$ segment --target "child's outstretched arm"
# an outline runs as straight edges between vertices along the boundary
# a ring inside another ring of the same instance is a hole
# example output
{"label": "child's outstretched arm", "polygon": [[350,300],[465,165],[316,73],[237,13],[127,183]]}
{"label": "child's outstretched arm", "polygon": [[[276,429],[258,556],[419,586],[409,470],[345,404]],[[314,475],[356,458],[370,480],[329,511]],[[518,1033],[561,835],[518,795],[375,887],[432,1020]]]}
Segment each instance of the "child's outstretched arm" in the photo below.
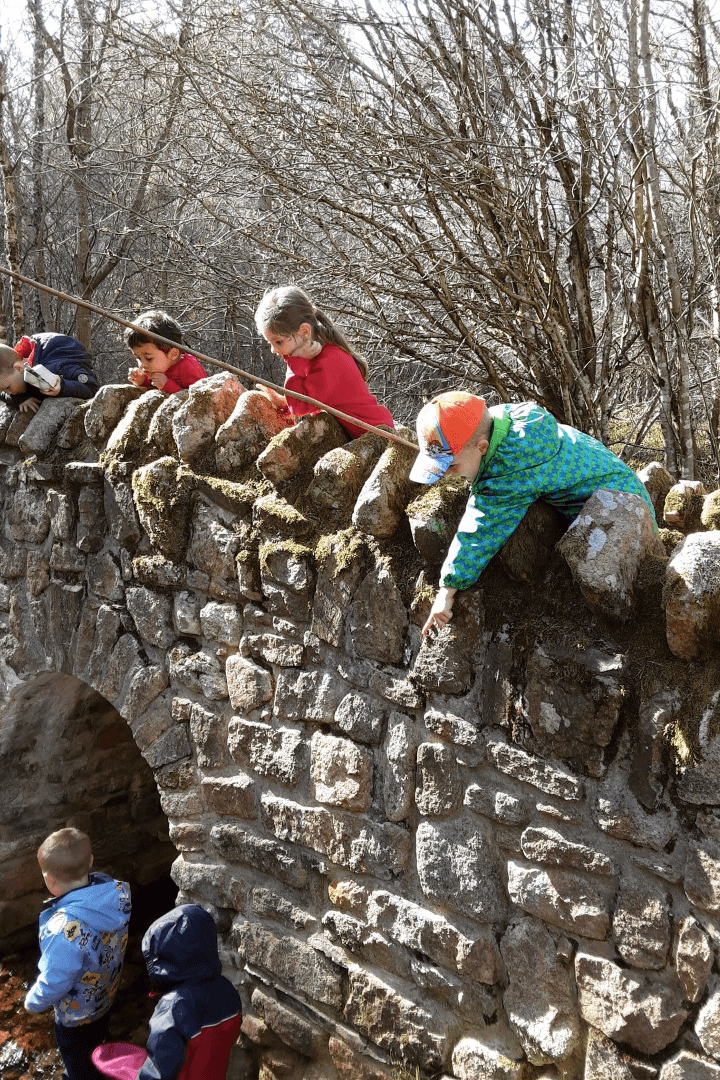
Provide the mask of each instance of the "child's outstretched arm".
{"label": "child's outstretched arm", "polygon": [[517,527],[535,498],[534,493],[507,491],[496,494],[480,492],[470,495],[466,508],[441,570],[439,589],[422,632],[425,636],[432,626],[440,628],[450,620],[456,591],[468,588],[476,582],[492,557],[497,553]]}
{"label": "child's outstretched arm", "polygon": [[422,635],[425,636],[433,627],[440,629],[449,621],[452,616],[452,608],[454,599],[457,589],[449,587],[441,587],[438,590],[429,615],[422,629]]}

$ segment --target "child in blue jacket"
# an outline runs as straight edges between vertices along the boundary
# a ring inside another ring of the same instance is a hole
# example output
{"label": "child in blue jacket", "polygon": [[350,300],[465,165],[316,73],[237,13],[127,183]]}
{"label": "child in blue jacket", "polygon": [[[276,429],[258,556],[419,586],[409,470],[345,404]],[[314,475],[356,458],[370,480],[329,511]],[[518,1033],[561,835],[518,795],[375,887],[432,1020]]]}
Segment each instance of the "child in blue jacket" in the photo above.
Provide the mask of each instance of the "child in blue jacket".
{"label": "child in blue jacket", "polygon": [[152,1015],[146,1052],[130,1043],[119,1043],[98,1047],[93,1056],[94,1062],[104,1075],[131,1080],[225,1080],[231,1050],[238,1037],[242,1015],[239,995],[229,980],[222,976],[215,923],[211,915],[199,905],[184,905],[167,912],[151,925],[143,938],[142,947],[151,984],[162,995]]}
{"label": "child in blue jacket", "polygon": [[[81,343],[71,336],[55,333],[39,333],[21,339],[13,349],[5,345],[0,345],[0,391],[16,397],[20,410],[36,412],[44,396],[74,397],[80,399],[91,399],[99,387],[90,359]],[[51,388],[42,388],[32,384],[26,376],[26,371],[40,365],[60,380],[58,386]]]}
{"label": "child in blue jacket", "polygon": [[420,452],[411,471],[410,480],[429,485],[445,474],[461,475],[471,481],[471,492],[464,514],[441,569],[440,585],[422,634],[446,624],[451,617],[455,593],[474,584],[494,554],[503,546],[534,501],[542,498],[573,520],[596,490],[607,489],[635,494],[643,499],[655,524],[654,512],[647,490],[633,471],[600,442],[574,428],[558,423],[548,411],[532,402],[486,407],[484,400],[466,392],[449,392],[439,395],[421,409],[416,425]]}
{"label": "child in blue jacket", "polygon": [[25,1008],[30,1012],[42,1012],[54,1006],[56,1037],[68,1080],[89,1080],[99,1075],[91,1063],[91,1052],[107,1036],[108,1016],[119,982],[127,940],[131,906],[129,886],[104,874],[90,872],[93,859],[89,837],[76,828],[64,828],[49,835],[39,848],[37,857],[44,880],[53,898],[40,916],[39,927],[40,960],[38,976],[25,997]]}

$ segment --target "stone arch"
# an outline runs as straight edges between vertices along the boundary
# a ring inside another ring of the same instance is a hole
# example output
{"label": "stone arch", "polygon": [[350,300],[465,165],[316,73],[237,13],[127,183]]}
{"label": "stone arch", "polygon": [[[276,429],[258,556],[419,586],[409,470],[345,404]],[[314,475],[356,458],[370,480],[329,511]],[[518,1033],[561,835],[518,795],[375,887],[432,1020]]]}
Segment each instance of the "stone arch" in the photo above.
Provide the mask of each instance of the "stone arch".
{"label": "stone arch", "polygon": [[36,864],[36,849],[48,833],[71,824],[92,836],[96,869],[107,870],[140,886],[168,873],[174,852],[167,835],[167,821],[161,809],[152,770],[145,763],[122,716],[100,694],[72,676],[49,671],[13,684],[0,709],[0,745],[3,798],[0,816],[3,856],[3,872],[0,890],[0,948],[14,951],[35,936],[37,916],[46,893]]}

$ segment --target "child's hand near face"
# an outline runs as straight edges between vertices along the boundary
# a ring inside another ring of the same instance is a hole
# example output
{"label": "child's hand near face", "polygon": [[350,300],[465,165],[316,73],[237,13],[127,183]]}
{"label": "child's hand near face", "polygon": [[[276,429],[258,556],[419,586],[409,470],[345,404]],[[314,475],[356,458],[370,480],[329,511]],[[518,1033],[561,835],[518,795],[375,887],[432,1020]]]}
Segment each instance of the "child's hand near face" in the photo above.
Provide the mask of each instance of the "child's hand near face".
{"label": "child's hand near face", "polygon": [[429,615],[422,629],[422,635],[426,636],[430,629],[434,627],[439,630],[452,618],[452,608],[455,594],[457,589],[448,587],[441,587],[437,593]]}
{"label": "child's hand near face", "polygon": [[156,388],[161,389],[164,387],[168,380],[167,375],[163,372],[156,371],[154,372],[148,372],[148,377],[150,378],[151,382]]}
{"label": "child's hand near face", "polygon": [[135,386],[144,386],[145,375],[144,371],[138,366],[130,368],[128,372],[128,380]]}

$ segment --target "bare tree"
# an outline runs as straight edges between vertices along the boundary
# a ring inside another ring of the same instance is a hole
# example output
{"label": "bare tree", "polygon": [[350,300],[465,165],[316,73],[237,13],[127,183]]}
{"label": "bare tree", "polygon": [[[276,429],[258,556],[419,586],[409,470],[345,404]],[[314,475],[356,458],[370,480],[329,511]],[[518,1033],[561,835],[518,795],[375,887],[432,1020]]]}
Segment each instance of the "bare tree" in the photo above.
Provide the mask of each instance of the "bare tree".
{"label": "bare tree", "polygon": [[33,229],[21,244],[35,243],[34,268],[65,285],[125,310],[163,302],[223,358],[255,364],[276,378],[281,374],[253,336],[252,312],[265,286],[298,279],[354,333],[371,361],[373,387],[401,419],[410,420],[421,399],[449,385],[463,385],[502,400],[535,397],[558,416],[616,445],[627,456],[659,424],[670,469],[692,476],[697,454],[707,466],[703,427],[716,431],[720,417],[716,388],[720,317],[717,282],[718,229],[717,108],[718,33],[704,0],[673,0],[655,17],[648,0],[593,0],[586,6],[531,0],[518,23],[502,0],[393,0],[392,4],[319,0],[246,0],[240,10],[223,0],[201,0],[150,20],[123,0],[67,0],[45,18],[37,0],[30,0],[38,36],[56,67],[35,89],[36,140],[25,152],[35,187],[19,176]]}
{"label": "bare tree", "polygon": [[[8,262],[11,269],[19,273],[20,266],[20,243],[18,229],[18,200],[16,186],[15,154],[7,134],[9,126],[6,121],[7,97],[5,82],[5,58],[0,51],[0,163],[3,179],[5,243]],[[10,280],[13,341],[21,337],[24,321],[24,315],[22,289],[16,279]]]}

